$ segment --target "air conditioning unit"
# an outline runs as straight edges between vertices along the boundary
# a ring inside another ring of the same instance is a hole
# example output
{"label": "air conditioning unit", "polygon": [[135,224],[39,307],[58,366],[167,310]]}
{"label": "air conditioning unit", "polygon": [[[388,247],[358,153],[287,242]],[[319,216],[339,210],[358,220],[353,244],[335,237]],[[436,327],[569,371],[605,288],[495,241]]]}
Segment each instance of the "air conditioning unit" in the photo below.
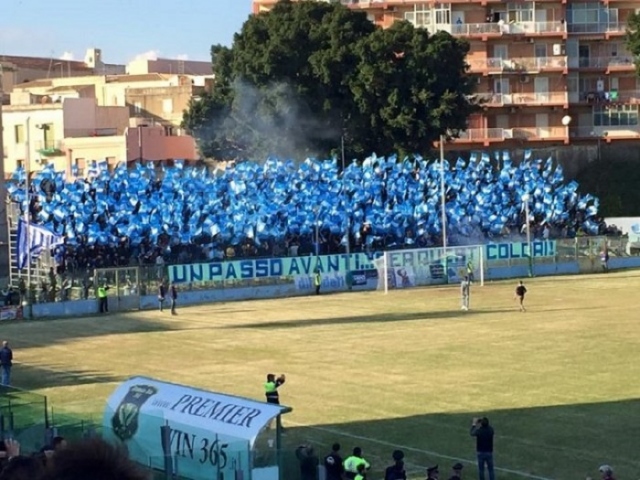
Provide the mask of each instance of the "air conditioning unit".
{"label": "air conditioning unit", "polygon": [[562,44],[554,44],[552,48],[553,54],[554,55],[561,55],[562,53]]}

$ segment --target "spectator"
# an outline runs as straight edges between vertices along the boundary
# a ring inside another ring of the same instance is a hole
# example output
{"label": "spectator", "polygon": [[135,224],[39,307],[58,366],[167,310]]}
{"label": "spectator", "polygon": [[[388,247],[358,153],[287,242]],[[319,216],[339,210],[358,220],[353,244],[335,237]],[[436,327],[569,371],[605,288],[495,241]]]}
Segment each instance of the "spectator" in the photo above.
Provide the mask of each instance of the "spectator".
{"label": "spectator", "polygon": [[341,447],[339,443],[334,443],[332,447],[332,451],[325,457],[324,462],[325,469],[326,473],[326,480],[342,480],[344,471],[343,460],[339,453]]}
{"label": "spectator", "polygon": [[37,457],[17,456],[10,459],[3,468],[0,474],[0,480],[41,480],[45,472],[45,468],[42,462]]}
{"label": "spectator", "polygon": [[458,462],[453,465],[452,469],[453,473],[449,480],[460,480],[462,479],[462,475],[463,465],[459,462]]}
{"label": "spectator", "polygon": [[55,436],[52,441],[51,444],[46,446],[41,449],[41,453],[44,454],[45,458],[47,461],[57,452],[61,451],[67,447],[67,442],[65,438],[61,436]]}
{"label": "spectator", "polygon": [[487,417],[474,419],[471,427],[470,434],[476,438],[476,446],[479,480],[485,480],[485,466],[486,466],[490,480],[495,480],[493,457],[493,448],[494,430],[490,425]]}
{"label": "spectator", "polygon": [[601,465],[599,468],[599,472],[601,475],[601,479],[604,480],[615,480],[613,469],[608,465]]}
{"label": "spectator", "polygon": [[436,465],[431,467],[427,468],[427,480],[438,480],[439,476],[439,469],[438,465]]}
{"label": "spectator", "polygon": [[55,453],[54,460],[43,479],[48,480],[150,480],[150,476],[140,467],[131,460],[124,449],[118,448],[100,439],[90,439],[68,447]]}
{"label": "spectator", "polygon": [[2,347],[0,350],[0,367],[2,371],[1,380],[1,385],[5,386],[9,386],[11,382],[11,373],[13,361],[13,353],[9,345],[8,341],[2,341]]}
{"label": "spectator", "polygon": [[392,457],[394,461],[394,464],[386,468],[384,480],[407,480],[406,472],[404,468],[404,454],[401,450],[397,450],[393,452]]}
{"label": "spectator", "polygon": [[296,450],[296,456],[300,463],[301,480],[317,480],[317,473],[319,462],[318,458],[314,451],[313,447],[306,445],[301,445]]}
{"label": "spectator", "polygon": [[39,480],[43,477],[44,471],[44,466],[42,462],[35,457],[28,457],[20,455],[20,444],[14,440],[5,440],[2,442],[4,450],[5,463],[0,473],[0,480]]}

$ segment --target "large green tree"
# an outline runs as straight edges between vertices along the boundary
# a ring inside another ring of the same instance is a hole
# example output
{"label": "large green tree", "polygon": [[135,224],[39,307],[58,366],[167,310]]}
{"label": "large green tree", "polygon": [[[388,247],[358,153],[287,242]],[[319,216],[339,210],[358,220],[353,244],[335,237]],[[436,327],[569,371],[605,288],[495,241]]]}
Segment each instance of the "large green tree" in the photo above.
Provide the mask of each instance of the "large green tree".
{"label": "large green tree", "polygon": [[184,117],[184,126],[196,136],[204,155],[216,158],[259,158],[269,154],[296,156],[312,154],[324,155],[335,149],[343,136],[349,154],[388,153],[395,151],[425,152],[441,134],[465,129],[468,115],[475,109],[468,99],[473,90],[465,61],[469,45],[441,32],[432,35],[405,22],[399,22],[387,30],[376,28],[363,13],[351,10],[339,4],[282,0],[269,12],[250,17],[235,36],[232,48],[215,46],[211,49],[215,86],[212,93],[192,103]]}
{"label": "large green tree", "polygon": [[640,73],[640,64],[637,59],[640,58],[640,13],[633,13],[629,16],[626,34],[626,44],[629,51],[636,59],[635,63],[638,73]]}

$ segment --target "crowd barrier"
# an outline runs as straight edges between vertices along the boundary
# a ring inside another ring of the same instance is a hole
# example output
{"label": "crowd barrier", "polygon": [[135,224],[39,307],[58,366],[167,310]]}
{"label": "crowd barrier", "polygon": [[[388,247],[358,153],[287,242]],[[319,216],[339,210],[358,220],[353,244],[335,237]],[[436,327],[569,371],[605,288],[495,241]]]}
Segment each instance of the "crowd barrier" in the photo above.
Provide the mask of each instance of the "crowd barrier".
{"label": "crowd barrier", "polygon": [[[179,305],[184,306],[202,303],[288,297],[306,295],[314,291],[313,274],[319,264],[322,272],[322,291],[326,293],[350,290],[372,290],[378,287],[374,262],[382,254],[361,252],[348,255],[343,254],[302,257],[258,258],[188,265],[150,266],[139,267],[138,286],[121,286],[110,295],[110,311],[158,309],[158,288],[160,280],[176,282],[179,292]],[[614,270],[640,267],[640,249],[625,237],[579,237],[574,239],[536,240],[532,243],[533,259],[529,262],[528,243],[521,241],[484,244],[483,274],[486,281],[523,277],[596,273],[602,271],[601,255],[605,246],[609,254],[608,269]],[[6,312],[0,315],[0,321],[24,318],[44,318],[93,315],[98,312],[94,288],[86,289],[86,273],[76,276],[71,275],[70,288],[65,301],[33,303],[28,314],[15,307],[16,313]],[[125,295],[135,300],[122,301]]]}

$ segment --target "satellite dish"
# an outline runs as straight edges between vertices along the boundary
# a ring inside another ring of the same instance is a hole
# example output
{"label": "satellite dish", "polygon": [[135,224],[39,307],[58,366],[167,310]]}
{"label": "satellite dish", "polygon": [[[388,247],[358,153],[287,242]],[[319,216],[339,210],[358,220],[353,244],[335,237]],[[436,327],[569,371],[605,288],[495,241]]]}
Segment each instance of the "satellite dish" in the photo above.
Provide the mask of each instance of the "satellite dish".
{"label": "satellite dish", "polygon": [[571,123],[572,119],[570,116],[567,115],[563,117],[561,121],[564,126],[568,126]]}

